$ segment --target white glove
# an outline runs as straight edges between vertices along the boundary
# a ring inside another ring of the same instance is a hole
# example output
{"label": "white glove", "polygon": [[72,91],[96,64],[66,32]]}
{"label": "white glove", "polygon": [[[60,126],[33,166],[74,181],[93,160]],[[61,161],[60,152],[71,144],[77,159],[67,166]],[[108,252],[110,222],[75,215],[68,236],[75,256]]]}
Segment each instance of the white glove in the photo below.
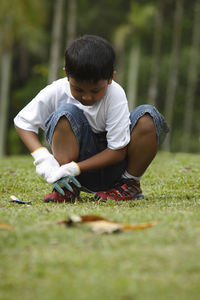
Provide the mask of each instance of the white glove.
{"label": "white glove", "polygon": [[53,183],[49,181],[49,179],[58,169],[59,171],[60,166],[56,159],[54,157],[45,147],[40,147],[42,148],[39,148],[30,154],[33,156],[34,160],[34,164],[36,167],[36,173],[43,178],[49,183]]}
{"label": "white glove", "polygon": [[68,176],[74,176],[74,177],[80,174],[80,169],[77,163],[76,163],[72,161],[72,162],[69,163],[61,166],[60,165],[59,169],[55,170],[55,172],[53,172],[51,177],[48,178],[48,182],[51,183],[53,183],[62,178]]}

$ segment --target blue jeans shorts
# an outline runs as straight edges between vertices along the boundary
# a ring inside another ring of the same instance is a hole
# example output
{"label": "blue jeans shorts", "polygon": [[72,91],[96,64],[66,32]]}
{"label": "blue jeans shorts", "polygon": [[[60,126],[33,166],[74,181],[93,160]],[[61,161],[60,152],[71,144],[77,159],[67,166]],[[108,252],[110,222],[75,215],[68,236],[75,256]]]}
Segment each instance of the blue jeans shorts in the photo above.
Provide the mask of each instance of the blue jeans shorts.
{"label": "blue jeans shorts", "polygon": [[[79,145],[79,156],[78,161],[81,161],[91,157],[107,148],[106,132],[95,134],[92,130],[82,110],[72,104],[65,104],[57,109],[55,112],[50,115],[46,122],[45,127],[46,125],[45,132],[47,141],[51,145],[53,133],[59,119],[64,115],[70,123],[76,138]],[[82,186],[89,190],[94,191],[107,190],[113,186],[120,178],[126,167],[127,161],[126,158],[124,161],[101,169],[84,172],[77,177]],[[130,133],[134,128],[139,118],[147,113],[150,114],[153,119],[155,125],[158,143],[160,145],[164,139],[169,129],[167,124],[164,118],[153,105],[140,105],[133,110],[130,115],[131,124],[130,127]]]}

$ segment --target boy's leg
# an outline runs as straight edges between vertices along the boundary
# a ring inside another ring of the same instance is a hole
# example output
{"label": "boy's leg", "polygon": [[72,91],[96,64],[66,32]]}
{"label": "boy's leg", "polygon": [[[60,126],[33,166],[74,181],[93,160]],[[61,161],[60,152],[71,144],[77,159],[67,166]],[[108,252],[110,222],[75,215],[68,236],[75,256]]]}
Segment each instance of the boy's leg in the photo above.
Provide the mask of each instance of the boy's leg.
{"label": "boy's leg", "polygon": [[163,141],[166,135],[169,130],[168,126],[164,118],[154,106],[148,105],[140,105],[130,114],[131,126],[131,139],[128,148],[128,159],[127,172],[136,177],[141,177],[155,156],[157,152],[159,146]]}
{"label": "boy's leg", "polygon": [[116,200],[132,200],[139,199],[143,198],[142,192],[140,186],[140,178],[143,174],[155,156],[157,152],[158,146],[164,139],[166,134],[169,130],[168,126],[162,115],[158,111],[156,108],[150,105],[141,105],[136,108],[130,115],[131,123],[131,139],[128,148],[127,166],[122,178],[112,189],[105,192],[98,192],[95,197],[105,200],[109,198]]}
{"label": "boy's leg", "polygon": [[50,116],[46,122],[45,127],[46,139],[51,146],[53,154],[61,165],[73,161],[71,160],[77,161],[81,158],[87,158],[90,156],[90,152],[96,151],[95,146],[94,140],[93,133],[87,120],[82,110],[72,104],[66,104],[61,107]]}
{"label": "boy's leg", "polygon": [[[45,133],[48,141],[51,146],[53,155],[59,163],[61,165],[66,164],[72,161],[72,160],[76,161],[79,155],[79,142],[78,144],[79,136],[79,131],[78,126],[80,126],[81,120],[82,115],[80,110],[73,105],[69,104],[66,104],[53,113],[48,119],[45,124],[46,128]],[[54,189],[53,192],[45,196],[44,202],[66,202],[75,199],[80,194],[80,190],[76,186],[72,184],[73,189],[74,193],[63,188],[65,194],[64,196],[60,194]]]}
{"label": "boy's leg", "polygon": [[62,116],[59,120],[55,128],[52,139],[52,151],[54,156],[59,163],[61,165],[66,164],[72,161],[77,161],[77,160],[79,156],[79,146],[69,121],[68,120],[65,116]]}
{"label": "boy's leg", "polygon": [[[46,136],[47,140],[51,146],[53,154],[60,164],[65,164],[72,161],[81,161],[90,157],[105,149],[107,146],[105,137],[102,138],[102,134],[98,135],[93,133],[89,124],[82,110],[72,104],[67,104],[61,107],[50,116],[46,122]],[[101,170],[93,170],[95,171],[85,172],[77,177],[77,178],[83,186],[90,190],[96,191],[102,189]],[[52,195],[50,196],[59,198],[59,202],[63,202],[60,195]],[[50,199],[49,194],[47,199]],[[103,136],[105,136],[106,136],[104,132]]]}
{"label": "boy's leg", "polygon": [[[149,156],[151,159],[151,148],[154,153],[154,148],[158,149],[157,148],[156,134],[154,124],[152,119],[149,115],[145,115],[139,119],[138,123],[134,129],[131,134],[131,141],[128,147],[128,162],[127,171],[135,176],[139,176],[143,174],[143,169],[149,161]],[[79,146],[76,138],[69,121],[65,116],[62,116],[57,123],[54,130],[52,138],[52,151],[54,156],[60,165],[66,164],[72,161],[77,161],[79,156]],[[144,146],[148,146],[146,145],[149,144],[147,149],[144,157]],[[151,142],[155,141],[155,143]]]}
{"label": "boy's leg", "polygon": [[157,136],[155,127],[154,122],[152,118],[149,114],[144,114],[138,121],[136,125],[133,129],[131,133],[131,138],[130,142],[128,146],[128,159],[127,172],[132,175],[136,177],[141,177],[155,156],[157,152],[158,147]]}

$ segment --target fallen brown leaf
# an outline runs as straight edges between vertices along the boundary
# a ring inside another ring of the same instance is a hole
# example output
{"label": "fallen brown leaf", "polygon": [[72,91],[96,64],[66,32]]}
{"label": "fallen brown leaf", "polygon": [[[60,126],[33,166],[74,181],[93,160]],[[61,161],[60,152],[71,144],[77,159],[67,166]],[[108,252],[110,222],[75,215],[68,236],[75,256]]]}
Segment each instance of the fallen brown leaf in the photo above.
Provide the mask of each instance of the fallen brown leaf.
{"label": "fallen brown leaf", "polygon": [[68,218],[68,220],[65,220],[57,222],[56,224],[61,225],[72,226],[76,224],[81,224],[88,223],[94,232],[101,233],[110,233],[119,232],[125,230],[133,230],[144,229],[149,228],[157,224],[159,222],[153,222],[138,224],[121,224],[117,222],[98,216],[94,215],[87,215],[79,216],[73,215]]}
{"label": "fallen brown leaf", "polygon": [[13,225],[12,227],[11,225],[0,222],[0,228],[3,229],[9,229],[9,230],[13,229]]}

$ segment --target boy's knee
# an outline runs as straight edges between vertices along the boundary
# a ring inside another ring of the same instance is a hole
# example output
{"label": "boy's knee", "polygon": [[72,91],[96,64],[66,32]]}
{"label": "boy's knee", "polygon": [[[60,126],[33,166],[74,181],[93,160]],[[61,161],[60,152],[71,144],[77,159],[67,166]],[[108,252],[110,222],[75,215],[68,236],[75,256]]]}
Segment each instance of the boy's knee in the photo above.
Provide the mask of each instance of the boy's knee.
{"label": "boy's knee", "polygon": [[156,133],[155,125],[153,119],[149,113],[144,114],[141,118],[140,117],[137,123],[137,128],[140,132],[142,134],[147,134]]}
{"label": "boy's knee", "polygon": [[55,131],[65,131],[66,133],[66,130],[71,130],[71,126],[69,121],[68,120],[65,116],[62,116],[58,121],[55,127]]}

